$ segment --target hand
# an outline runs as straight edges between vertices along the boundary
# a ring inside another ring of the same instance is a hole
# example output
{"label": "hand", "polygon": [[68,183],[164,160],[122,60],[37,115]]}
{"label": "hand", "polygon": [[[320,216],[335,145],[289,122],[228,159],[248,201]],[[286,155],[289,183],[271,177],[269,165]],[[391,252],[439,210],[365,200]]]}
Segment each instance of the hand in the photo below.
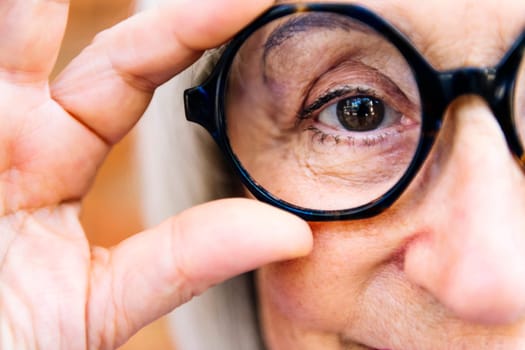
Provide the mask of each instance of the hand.
{"label": "hand", "polygon": [[0,270],[0,349],[113,349],[124,342],[141,327],[220,281],[270,262],[305,255],[311,250],[312,240],[308,225],[295,217],[254,201],[235,199],[211,203],[191,209],[154,228],[138,234],[109,250],[90,246],[78,221],[79,205],[106,154],[133,126],[145,109],[155,88],[188,66],[206,49],[224,42],[270,4],[271,0],[175,0],[168,6],[138,15],[97,36],[93,43],[50,85],[48,78],[58,52],[66,21],[68,4],[66,0],[1,0],[0,5]]}

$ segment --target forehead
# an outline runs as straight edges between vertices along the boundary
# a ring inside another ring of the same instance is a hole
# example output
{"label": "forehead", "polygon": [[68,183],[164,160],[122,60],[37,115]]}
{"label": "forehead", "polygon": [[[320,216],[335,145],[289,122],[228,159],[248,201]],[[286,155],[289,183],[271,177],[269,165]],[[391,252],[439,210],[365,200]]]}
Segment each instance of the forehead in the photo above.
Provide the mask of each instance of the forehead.
{"label": "forehead", "polygon": [[[327,2],[349,3],[361,5],[370,9],[383,17],[408,36],[421,53],[438,69],[449,69],[466,66],[492,66],[498,62],[525,28],[525,0],[427,0],[423,1],[405,0],[364,0],[360,1],[342,0],[317,0],[316,2]],[[290,3],[298,1],[279,0],[275,3]]]}

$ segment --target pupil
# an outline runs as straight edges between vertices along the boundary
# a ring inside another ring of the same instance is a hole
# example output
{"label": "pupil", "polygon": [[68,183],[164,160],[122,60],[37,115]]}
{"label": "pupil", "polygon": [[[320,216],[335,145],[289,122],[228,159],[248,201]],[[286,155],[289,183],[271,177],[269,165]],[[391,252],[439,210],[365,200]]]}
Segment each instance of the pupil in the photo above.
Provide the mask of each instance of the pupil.
{"label": "pupil", "polygon": [[383,122],[385,115],[385,108],[383,102],[375,98],[368,96],[354,96],[340,101],[337,105],[337,114],[339,121],[346,130],[353,131],[369,131],[377,128]]}

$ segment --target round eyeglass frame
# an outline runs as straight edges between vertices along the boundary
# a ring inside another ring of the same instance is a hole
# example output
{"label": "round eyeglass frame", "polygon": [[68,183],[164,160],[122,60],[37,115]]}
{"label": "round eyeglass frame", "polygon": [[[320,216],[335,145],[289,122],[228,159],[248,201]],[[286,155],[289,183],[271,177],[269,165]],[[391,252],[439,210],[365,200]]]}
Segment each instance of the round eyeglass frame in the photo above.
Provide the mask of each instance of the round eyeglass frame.
{"label": "round eyeglass frame", "polygon": [[[445,71],[436,71],[410,42],[408,38],[385,20],[366,8],[357,5],[336,3],[293,4],[277,5],[268,10],[235,36],[227,46],[210,76],[202,85],[185,91],[184,98],[187,120],[200,124],[209,132],[231,163],[246,187],[257,199],[297,215],[307,221],[330,221],[368,218],[377,215],[392,205],[401,195],[416,175],[428,156],[443,122],[443,117],[447,108],[452,101],[463,95],[478,95],[488,103],[504,134],[509,148],[522,168],[525,167],[524,148],[518,137],[514,114],[514,98],[516,81],[525,50],[525,29],[497,66],[488,68],[468,67]],[[265,25],[279,18],[303,12],[325,12],[343,15],[369,26],[391,43],[403,56],[412,70],[418,87],[421,101],[421,136],[413,159],[405,173],[391,189],[378,198],[358,207],[341,210],[313,210],[293,205],[274,196],[258,184],[243,167],[230,146],[226,129],[225,112],[225,96],[230,68],[239,49],[252,34]]]}

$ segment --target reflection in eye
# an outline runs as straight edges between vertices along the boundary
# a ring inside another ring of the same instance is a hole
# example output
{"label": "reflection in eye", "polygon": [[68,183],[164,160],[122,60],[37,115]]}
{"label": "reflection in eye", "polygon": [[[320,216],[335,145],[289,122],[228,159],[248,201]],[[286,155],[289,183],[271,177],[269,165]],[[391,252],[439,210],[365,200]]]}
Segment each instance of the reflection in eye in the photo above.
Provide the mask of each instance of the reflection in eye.
{"label": "reflection in eye", "polygon": [[[349,131],[368,131],[376,128],[383,122],[385,115],[385,107],[382,101],[370,96],[354,96],[340,101],[335,105],[337,117],[342,126]],[[322,120],[322,116],[321,114],[320,120]]]}
{"label": "reflection in eye", "polygon": [[[319,98],[313,103],[302,111],[299,116],[300,120],[311,120],[306,129],[320,135],[323,142],[329,137],[333,138],[337,144],[346,139],[351,145],[373,145],[386,140],[390,135],[403,133],[418,122],[412,120],[393,106],[383,98],[377,97],[372,89],[365,88],[343,87],[329,92]],[[388,101],[397,100],[398,105],[402,105],[401,98],[389,96]]]}
{"label": "reflection in eye", "polygon": [[360,132],[371,131],[391,126],[401,118],[401,113],[395,110],[391,107],[380,100],[371,96],[352,96],[339,101],[330,105],[319,113],[317,121],[336,130],[355,132]]}

